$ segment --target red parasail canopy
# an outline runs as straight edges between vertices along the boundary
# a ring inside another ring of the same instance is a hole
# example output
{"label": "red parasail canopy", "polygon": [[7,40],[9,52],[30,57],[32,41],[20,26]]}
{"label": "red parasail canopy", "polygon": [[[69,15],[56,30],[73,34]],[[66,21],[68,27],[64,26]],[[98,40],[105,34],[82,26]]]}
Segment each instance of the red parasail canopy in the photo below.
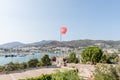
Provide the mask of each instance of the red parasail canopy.
{"label": "red parasail canopy", "polygon": [[66,34],[67,30],[67,28],[65,26],[61,28],[61,34]]}

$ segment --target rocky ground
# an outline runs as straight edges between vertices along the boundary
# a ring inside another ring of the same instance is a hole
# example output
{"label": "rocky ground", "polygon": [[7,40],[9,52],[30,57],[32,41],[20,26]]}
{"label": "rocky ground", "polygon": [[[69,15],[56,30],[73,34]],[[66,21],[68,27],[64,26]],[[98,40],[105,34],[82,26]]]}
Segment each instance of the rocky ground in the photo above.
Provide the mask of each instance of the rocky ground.
{"label": "rocky ground", "polygon": [[93,75],[94,69],[94,65],[82,64],[74,64],[70,63],[72,64],[67,64],[68,68],[69,67],[77,68],[79,71],[78,75],[79,73],[79,77],[80,76],[84,78],[86,80],[93,80]]}

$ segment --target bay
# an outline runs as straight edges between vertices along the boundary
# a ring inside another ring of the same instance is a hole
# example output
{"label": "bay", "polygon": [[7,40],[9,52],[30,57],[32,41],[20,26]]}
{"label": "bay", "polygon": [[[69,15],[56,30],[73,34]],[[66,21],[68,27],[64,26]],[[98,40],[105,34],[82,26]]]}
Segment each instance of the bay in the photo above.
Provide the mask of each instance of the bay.
{"label": "bay", "polygon": [[[36,58],[39,60],[43,57],[46,53],[31,53],[33,54],[29,54],[25,56],[22,56],[22,57],[18,55],[15,57],[10,57],[0,56],[0,66],[2,66],[8,63],[13,62],[13,63],[18,62],[18,63],[27,62],[31,59]],[[57,56],[62,57],[68,54],[61,54],[51,53],[47,53],[49,56],[50,57]]]}

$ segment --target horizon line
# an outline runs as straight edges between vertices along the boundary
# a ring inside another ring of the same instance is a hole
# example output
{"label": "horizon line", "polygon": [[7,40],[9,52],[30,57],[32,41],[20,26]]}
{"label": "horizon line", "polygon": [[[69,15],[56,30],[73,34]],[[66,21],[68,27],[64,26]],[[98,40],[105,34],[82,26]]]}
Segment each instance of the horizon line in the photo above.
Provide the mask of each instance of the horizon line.
{"label": "horizon line", "polygon": [[[39,41],[34,41],[30,42],[26,43],[28,42],[18,41],[11,41],[0,44],[1,45],[2,45],[10,43],[17,42],[24,44],[29,44],[38,42],[45,41],[56,41],[60,42],[59,40],[41,40]],[[74,39],[72,40],[66,40],[62,41],[62,42],[67,41],[71,41],[84,40],[95,40],[108,41],[120,41],[120,40],[113,40],[101,39]]]}

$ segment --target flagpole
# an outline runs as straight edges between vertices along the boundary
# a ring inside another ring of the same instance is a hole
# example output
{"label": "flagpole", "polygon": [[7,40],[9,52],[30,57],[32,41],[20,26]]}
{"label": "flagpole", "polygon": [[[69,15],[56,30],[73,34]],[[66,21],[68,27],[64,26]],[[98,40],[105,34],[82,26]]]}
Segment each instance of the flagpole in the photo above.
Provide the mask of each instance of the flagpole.
{"label": "flagpole", "polygon": [[62,34],[60,30],[60,43],[62,40]]}
{"label": "flagpole", "polygon": [[[60,44],[62,42],[62,38],[61,27],[60,30]],[[62,48],[61,50],[62,47],[60,45],[60,54],[62,54]]]}
{"label": "flagpole", "polygon": [[[68,29],[64,26],[60,28],[60,43],[62,43],[62,34],[66,34],[67,30]],[[60,47],[60,52],[62,55],[62,44]]]}

